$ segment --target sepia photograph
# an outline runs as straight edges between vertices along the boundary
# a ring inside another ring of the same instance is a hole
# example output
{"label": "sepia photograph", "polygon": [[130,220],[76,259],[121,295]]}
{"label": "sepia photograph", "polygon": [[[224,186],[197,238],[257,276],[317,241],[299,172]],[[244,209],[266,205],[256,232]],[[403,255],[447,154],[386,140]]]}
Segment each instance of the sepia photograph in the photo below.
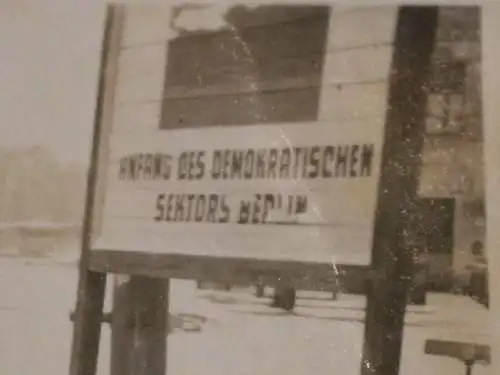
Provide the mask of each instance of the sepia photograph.
{"label": "sepia photograph", "polygon": [[500,71],[500,52],[496,52],[500,4],[473,2],[382,3],[237,1],[216,2],[130,1],[113,2],[0,0],[0,297],[0,373],[7,375],[280,375],[338,374],[355,375],[497,375],[500,350],[500,254],[495,254],[500,241],[500,121]]}

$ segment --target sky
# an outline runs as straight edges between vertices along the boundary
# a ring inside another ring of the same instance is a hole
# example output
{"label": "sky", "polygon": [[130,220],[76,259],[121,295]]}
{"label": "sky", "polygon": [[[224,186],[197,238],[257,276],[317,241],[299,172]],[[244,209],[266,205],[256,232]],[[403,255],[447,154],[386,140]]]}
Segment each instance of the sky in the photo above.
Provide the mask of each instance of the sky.
{"label": "sky", "polygon": [[23,147],[38,144],[47,145],[61,161],[87,163],[89,158],[97,86],[101,39],[103,33],[104,5],[101,1],[78,0],[0,0],[0,148]]}

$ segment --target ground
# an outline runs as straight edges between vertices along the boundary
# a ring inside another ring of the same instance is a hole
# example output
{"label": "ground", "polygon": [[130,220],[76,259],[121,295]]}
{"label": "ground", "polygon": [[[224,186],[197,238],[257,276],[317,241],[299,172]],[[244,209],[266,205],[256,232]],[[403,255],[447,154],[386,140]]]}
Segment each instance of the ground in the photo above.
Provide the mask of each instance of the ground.
{"label": "ground", "polygon": [[[269,298],[255,298],[249,290],[221,291],[197,291],[194,282],[173,281],[171,292],[171,307],[173,330],[168,342],[168,375],[255,375],[277,375],[285,372],[289,375],[334,374],[359,375],[361,344],[363,330],[364,298],[342,295],[338,301],[332,301],[329,294],[299,293],[298,306],[293,315],[269,307]],[[76,286],[76,269],[73,262],[0,257],[0,371],[2,375],[44,375],[67,374],[72,327],[67,315],[74,305]],[[401,375],[420,375],[465,374],[463,365],[455,359],[424,355],[424,343],[427,338],[457,339],[487,344],[487,310],[466,297],[431,294],[427,306],[412,307],[408,313],[404,341]],[[103,335],[98,375],[109,375],[109,329],[106,325]],[[488,366],[476,365],[472,375],[487,375]]]}

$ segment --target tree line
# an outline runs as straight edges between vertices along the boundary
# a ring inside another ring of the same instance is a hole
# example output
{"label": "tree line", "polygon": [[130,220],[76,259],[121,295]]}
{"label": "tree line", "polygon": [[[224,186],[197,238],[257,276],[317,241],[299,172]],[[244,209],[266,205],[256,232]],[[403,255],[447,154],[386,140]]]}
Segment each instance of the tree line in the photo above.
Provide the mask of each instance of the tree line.
{"label": "tree line", "polygon": [[81,221],[83,210],[85,191],[85,183],[86,173],[85,166],[73,163],[65,163],[57,160],[50,150],[42,146],[36,146],[25,149],[0,150],[0,223],[26,221],[61,222],[72,223]]}

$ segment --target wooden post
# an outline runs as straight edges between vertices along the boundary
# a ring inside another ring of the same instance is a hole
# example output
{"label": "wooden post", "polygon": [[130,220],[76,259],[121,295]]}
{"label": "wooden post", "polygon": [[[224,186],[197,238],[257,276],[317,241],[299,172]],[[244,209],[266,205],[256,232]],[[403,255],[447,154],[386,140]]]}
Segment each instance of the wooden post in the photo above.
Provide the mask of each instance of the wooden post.
{"label": "wooden post", "polygon": [[85,210],[82,234],[81,255],[79,265],[79,273],[76,308],[74,315],[74,324],[69,373],[71,375],[95,375],[97,370],[97,364],[106,281],[106,272],[96,272],[89,270],[90,249],[96,188],[98,175],[97,171],[99,158],[102,113],[105,106],[105,91],[109,52],[113,22],[113,11],[108,7],[106,17],[105,29],[101,55],[101,63],[97,99],[97,105],[95,111],[93,141],[90,164],[87,180]]}
{"label": "wooden post", "polygon": [[101,320],[103,307],[105,288],[106,274],[84,270],[80,272],[80,279],[78,289],[77,303],[74,318],[74,327],[69,375],[92,375],[96,374],[98,353],[100,340],[101,326]]}
{"label": "wooden post", "polygon": [[296,290],[294,287],[284,283],[276,286],[274,292],[273,301],[271,306],[283,309],[289,311],[293,310],[295,306],[296,302]]}
{"label": "wooden post", "polygon": [[257,283],[256,288],[256,289],[255,293],[256,297],[260,298],[264,297],[265,293],[265,285],[261,283]]}
{"label": "wooden post", "polygon": [[157,279],[133,276],[120,276],[115,286],[113,302],[111,357],[111,375],[166,375],[166,359],[168,328],[169,279]]}
{"label": "wooden post", "polygon": [[382,163],[375,220],[372,254],[372,267],[376,276],[367,286],[367,302],[363,354],[361,368],[362,375],[395,375],[399,374],[403,330],[409,283],[413,275],[413,250],[407,241],[411,238],[415,225],[412,221],[418,200],[417,195],[418,188],[425,126],[426,90],[431,64],[431,55],[434,49],[438,12],[438,7],[418,6],[401,6],[398,11],[398,17],[395,35],[388,99],[388,106],[382,155]]}
{"label": "wooden post", "polygon": [[466,361],[464,362],[465,366],[465,375],[472,375],[472,370],[474,363],[474,361]]}
{"label": "wooden post", "polygon": [[134,320],[134,346],[132,359],[133,363],[130,375],[166,375],[166,358],[168,329],[169,279],[157,279],[132,276],[130,280],[130,295]]}
{"label": "wooden post", "polygon": [[132,308],[130,292],[130,276],[118,275],[115,278],[115,283],[113,291],[113,298],[111,336],[111,348],[110,371],[110,375],[125,375],[129,374],[129,370],[132,366],[133,340],[134,342],[134,318]]}

